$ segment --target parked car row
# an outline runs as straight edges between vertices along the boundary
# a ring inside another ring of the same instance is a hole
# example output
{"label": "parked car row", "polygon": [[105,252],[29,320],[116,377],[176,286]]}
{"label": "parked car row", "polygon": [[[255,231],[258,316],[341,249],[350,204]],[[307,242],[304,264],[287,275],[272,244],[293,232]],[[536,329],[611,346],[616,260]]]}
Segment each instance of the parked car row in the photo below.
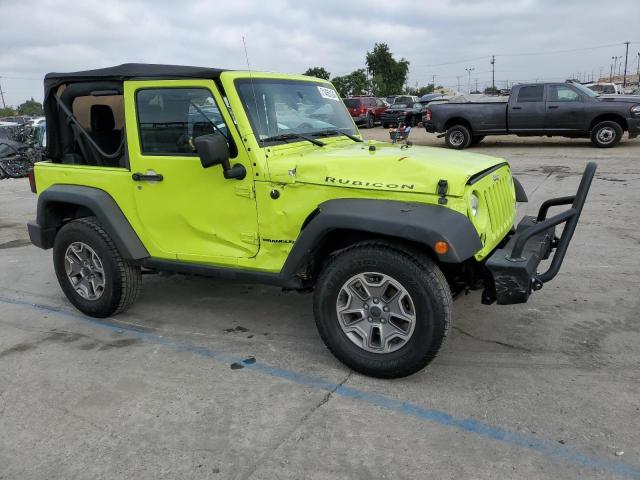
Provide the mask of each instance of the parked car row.
{"label": "parked car row", "polygon": [[415,96],[404,95],[390,96],[383,99],[370,96],[352,96],[343,99],[348,111],[356,124],[368,128],[372,128],[379,123],[384,128],[396,127],[401,124],[409,126],[417,126],[421,121],[427,105],[435,101],[446,101],[447,97],[441,94],[429,94],[419,98]]}

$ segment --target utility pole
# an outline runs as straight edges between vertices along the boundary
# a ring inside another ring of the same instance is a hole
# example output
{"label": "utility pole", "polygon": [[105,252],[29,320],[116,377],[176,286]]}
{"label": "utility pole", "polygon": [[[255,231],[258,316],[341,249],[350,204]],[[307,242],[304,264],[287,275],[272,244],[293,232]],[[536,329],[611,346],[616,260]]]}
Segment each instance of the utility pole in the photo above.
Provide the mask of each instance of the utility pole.
{"label": "utility pole", "polygon": [[491,59],[490,63],[492,66],[492,89],[494,93],[495,91],[495,55],[492,55],[492,59]]}
{"label": "utility pole", "polygon": [[475,70],[474,66],[469,68],[465,68],[468,74],[468,92],[470,95],[471,91],[471,72]]}
{"label": "utility pole", "polygon": [[637,74],[637,85],[640,89],[640,51],[636,54],[638,55]]}
{"label": "utility pole", "polygon": [[629,41],[625,41],[627,42],[623,42],[626,44],[625,63],[623,81],[623,88],[627,87],[626,86],[627,65],[628,57]]}
{"label": "utility pole", "polygon": [[[6,104],[5,101],[1,84],[0,85],[0,96],[2,100],[3,108],[6,108]],[[2,78],[1,76],[0,79]]]}
{"label": "utility pole", "polygon": [[[457,80],[457,92],[460,92],[460,76],[456,76]],[[435,85],[434,86],[435,88]]]}
{"label": "utility pole", "polygon": [[475,90],[476,92],[480,91],[478,89],[478,78],[475,78]]}

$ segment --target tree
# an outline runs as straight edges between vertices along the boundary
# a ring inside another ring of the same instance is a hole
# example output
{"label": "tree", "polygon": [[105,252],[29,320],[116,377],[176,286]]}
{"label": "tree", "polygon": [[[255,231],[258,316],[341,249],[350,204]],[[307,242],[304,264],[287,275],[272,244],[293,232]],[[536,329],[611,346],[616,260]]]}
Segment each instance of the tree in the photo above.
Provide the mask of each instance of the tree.
{"label": "tree", "polygon": [[329,80],[330,78],[330,73],[323,67],[311,67],[304,72],[303,75],[308,76],[310,76],[320,78],[325,80]]}
{"label": "tree", "polygon": [[362,95],[368,93],[370,86],[364,69],[358,69],[347,75],[335,77],[331,80],[333,84],[340,96],[345,97],[351,95]]}
{"label": "tree", "polygon": [[372,77],[372,85],[373,93],[377,96],[385,96],[397,94],[403,91],[403,87],[408,75],[409,61],[403,58],[398,61],[395,60],[386,43],[376,43],[372,52],[367,52],[366,57],[366,62],[367,68]]}
{"label": "tree", "polygon": [[43,116],[43,107],[41,103],[36,101],[32,98],[31,99],[18,106],[17,110],[18,114],[22,115],[37,116]]}
{"label": "tree", "polygon": [[498,88],[494,87],[488,87],[486,88],[485,88],[483,93],[487,95],[498,95],[499,93],[499,92]]}
{"label": "tree", "polygon": [[0,108],[0,118],[8,116],[13,116],[17,113],[16,112],[12,107],[6,107],[4,108]]}

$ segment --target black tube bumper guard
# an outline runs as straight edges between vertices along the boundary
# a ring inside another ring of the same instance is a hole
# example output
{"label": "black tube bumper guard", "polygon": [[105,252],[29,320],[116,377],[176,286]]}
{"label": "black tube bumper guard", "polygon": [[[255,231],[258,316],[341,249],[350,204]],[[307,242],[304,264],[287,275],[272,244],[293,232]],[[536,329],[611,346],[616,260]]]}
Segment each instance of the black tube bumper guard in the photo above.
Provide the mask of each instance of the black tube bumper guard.
{"label": "black tube bumper guard", "polygon": [[[502,248],[498,248],[487,260],[485,264],[491,277],[487,279],[482,297],[482,304],[491,304],[496,301],[500,305],[523,303],[527,301],[531,293],[542,288],[543,284],[553,279],[559,271],[578,222],[597,167],[596,163],[590,161],[586,167],[576,194],[571,196],[555,198],[544,201],[540,207],[537,217],[525,216],[518,225],[516,231]],[[550,207],[570,204],[571,208],[547,219],[547,214]],[[537,268],[541,261],[550,257],[552,250],[555,250],[550,266],[544,273],[538,273]],[[555,226],[565,223],[560,239],[555,236]]]}

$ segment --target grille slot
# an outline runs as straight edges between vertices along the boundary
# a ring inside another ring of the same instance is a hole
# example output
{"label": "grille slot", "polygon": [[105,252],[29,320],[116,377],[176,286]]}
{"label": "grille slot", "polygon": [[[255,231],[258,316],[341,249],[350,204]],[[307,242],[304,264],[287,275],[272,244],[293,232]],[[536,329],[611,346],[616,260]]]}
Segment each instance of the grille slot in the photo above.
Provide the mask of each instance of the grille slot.
{"label": "grille slot", "polygon": [[484,191],[484,197],[488,210],[491,228],[491,232],[488,232],[489,242],[492,243],[503,237],[505,232],[513,225],[514,209],[514,198],[509,183],[510,179],[510,175],[502,175],[499,180],[491,183]]}

